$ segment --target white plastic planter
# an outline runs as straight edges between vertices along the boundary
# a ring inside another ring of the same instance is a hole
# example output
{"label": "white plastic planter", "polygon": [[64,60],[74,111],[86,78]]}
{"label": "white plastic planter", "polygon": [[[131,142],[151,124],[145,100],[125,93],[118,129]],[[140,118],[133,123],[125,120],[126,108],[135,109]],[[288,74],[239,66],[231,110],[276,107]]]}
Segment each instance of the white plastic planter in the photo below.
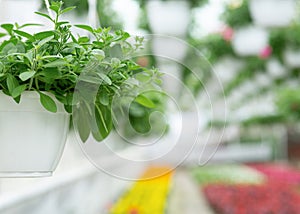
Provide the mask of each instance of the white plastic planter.
{"label": "white plastic planter", "polygon": [[232,42],[233,48],[236,53],[237,54],[243,56],[260,55],[260,54],[268,45],[268,34],[266,30],[261,28],[252,26],[247,26],[249,27],[242,28],[237,30],[234,34],[234,36]]}
{"label": "white plastic planter", "polygon": [[294,68],[299,68],[300,66],[300,50],[294,50],[290,48],[288,49],[284,52],[284,58],[285,62],[289,67]]}
{"label": "white plastic planter", "polygon": [[146,4],[147,9],[148,17],[151,29],[152,29],[153,33],[158,34],[170,35],[175,36],[183,36],[186,34],[190,20],[190,6],[188,1],[178,1],[174,0],[166,1],[154,0],[150,0],[152,1],[147,1],[147,6]]}
{"label": "white plastic planter", "polygon": [[39,95],[35,92],[25,92],[22,94],[20,104],[18,104],[10,97],[0,92],[0,177],[25,177],[50,176],[55,169],[62,155],[68,133],[69,125],[69,114],[66,113],[62,105],[57,103],[58,109],[57,113],[53,113],[49,112],[42,107],[39,100]]}
{"label": "white plastic planter", "polygon": [[256,25],[262,26],[265,27],[275,27],[286,26],[295,18],[296,14],[296,1],[294,0],[251,0],[249,4],[250,10],[251,15]]}

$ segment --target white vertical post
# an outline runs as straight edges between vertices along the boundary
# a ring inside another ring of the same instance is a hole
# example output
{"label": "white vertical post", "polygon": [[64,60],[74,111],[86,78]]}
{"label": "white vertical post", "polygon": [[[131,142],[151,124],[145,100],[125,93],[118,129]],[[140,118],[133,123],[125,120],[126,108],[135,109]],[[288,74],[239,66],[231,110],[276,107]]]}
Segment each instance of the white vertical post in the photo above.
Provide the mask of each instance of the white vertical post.
{"label": "white vertical post", "polygon": [[89,7],[88,16],[88,21],[91,26],[95,28],[98,26],[99,22],[97,8],[97,0],[88,0]]}
{"label": "white vertical post", "polygon": [[49,15],[53,20],[54,16],[50,8],[50,5],[49,0],[44,0],[45,2],[46,7]]}

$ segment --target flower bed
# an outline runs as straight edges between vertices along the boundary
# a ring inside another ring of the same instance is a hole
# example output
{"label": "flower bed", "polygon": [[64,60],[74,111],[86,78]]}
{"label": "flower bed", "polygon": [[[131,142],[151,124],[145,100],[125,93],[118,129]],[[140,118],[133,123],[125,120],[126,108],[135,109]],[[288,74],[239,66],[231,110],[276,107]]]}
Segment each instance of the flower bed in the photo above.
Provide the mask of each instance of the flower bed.
{"label": "flower bed", "polygon": [[297,170],[287,165],[280,164],[254,164],[249,166],[264,174],[268,178],[269,182],[277,182],[282,183],[288,185],[299,185],[300,183],[300,171]]}
{"label": "flower bed", "polygon": [[[169,192],[172,173],[169,173],[154,179],[148,180],[143,180],[135,182],[132,188],[122,196],[112,208],[110,212],[112,214],[145,214],[150,213],[161,214],[165,213],[166,204],[166,200]],[[159,174],[158,171],[168,172],[171,169],[158,167],[150,167],[141,177],[141,179],[151,178],[152,177]]]}
{"label": "flower bed", "polygon": [[[198,181],[204,186],[203,191],[208,201],[218,214],[296,214],[300,214],[300,195],[297,187],[300,183],[300,171],[286,165],[266,164],[252,164],[247,166],[227,166],[224,171],[224,166],[218,167],[206,167],[197,169]],[[254,184],[243,182],[240,181],[249,181],[249,174],[245,173],[248,170],[236,170],[244,168],[250,170],[254,170],[259,174],[264,177],[263,182]],[[229,179],[230,182],[224,182],[229,180],[227,178],[239,178],[235,180]],[[240,180],[245,177],[247,180]],[[235,170],[230,171],[230,167]],[[227,175],[231,173],[231,177]],[[238,173],[241,173],[238,177]]]}
{"label": "flower bed", "polygon": [[215,209],[217,213],[222,214],[285,214],[300,214],[300,196],[295,192],[289,188],[285,187],[278,183],[277,185],[273,183],[272,184],[258,185],[232,185],[228,186],[224,185],[209,185],[204,188],[204,192],[211,206]]}

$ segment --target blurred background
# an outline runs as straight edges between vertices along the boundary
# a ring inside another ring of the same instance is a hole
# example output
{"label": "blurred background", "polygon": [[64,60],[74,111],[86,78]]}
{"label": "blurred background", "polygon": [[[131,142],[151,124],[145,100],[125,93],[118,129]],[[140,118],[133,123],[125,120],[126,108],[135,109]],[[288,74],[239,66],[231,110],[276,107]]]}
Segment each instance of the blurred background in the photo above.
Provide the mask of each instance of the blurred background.
{"label": "blurred background", "polygon": [[[111,27],[113,31],[123,29],[133,35],[146,36],[145,55],[138,58],[137,63],[149,67],[158,67],[165,75],[163,85],[168,94],[172,95],[178,108],[167,99],[164,103],[168,131],[158,145],[144,150],[137,150],[113,134],[108,140],[120,156],[147,159],[144,164],[134,167],[126,163],[116,164],[109,154],[102,150],[97,154],[105,168],[115,172],[128,171],[136,178],[154,177],[162,172],[169,172],[163,176],[147,181],[129,181],[99,170],[84,156],[95,150],[81,146],[71,132],[62,159],[53,176],[48,178],[0,178],[0,214],[9,214],[72,213],[79,214],[144,214],[177,213],[194,214],[198,213],[209,214],[265,214],[276,213],[300,214],[300,128],[299,124],[300,116],[300,0],[63,0],[66,6],[77,6],[76,10],[63,18],[77,24],[89,24],[95,27]],[[49,23],[33,13],[37,11],[47,11],[43,0],[0,0],[0,23],[14,22],[23,23],[43,23],[46,29]],[[133,128],[140,132],[148,132],[149,128],[143,120],[143,115],[136,115]],[[172,151],[162,159],[153,160],[164,151],[171,147]],[[144,143],[153,140],[154,136],[150,135],[142,139],[136,138],[136,142]],[[161,123],[154,121],[150,130],[162,130]],[[124,127],[124,133],[133,138],[132,133]],[[37,29],[33,26],[29,31],[33,32]],[[163,54],[169,59],[158,57]],[[78,34],[84,33],[77,29]]]}

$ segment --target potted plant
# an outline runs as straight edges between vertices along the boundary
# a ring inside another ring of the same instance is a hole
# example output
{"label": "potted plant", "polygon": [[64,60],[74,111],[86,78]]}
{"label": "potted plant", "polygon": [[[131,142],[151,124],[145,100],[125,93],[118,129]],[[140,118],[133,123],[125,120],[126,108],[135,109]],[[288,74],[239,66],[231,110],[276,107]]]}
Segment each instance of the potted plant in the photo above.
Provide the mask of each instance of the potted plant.
{"label": "potted plant", "polygon": [[[128,96],[132,97],[132,101],[137,103],[146,108],[154,108],[153,103],[147,96],[139,95],[139,86],[148,83],[154,85],[160,84],[158,79],[160,75],[157,70],[150,70],[142,67],[130,59],[131,54],[138,50],[142,45],[143,39],[135,36],[135,43],[129,43],[130,34],[122,31],[111,32],[109,28],[93,28],[87,25],[73,25],[66,21],[62,21],[58,18],[63,14],[73,9],[74,7],[62,8],[63,2],[53,2],[50,7],[55,16],[37,12],[37,14],[49,20],[53,25],[54,29],[31,34],[22,29],[33,24],[20,25],[16,24],[2,24],[3,33],[0,34],[5,40],[0,43],[0,127],[0,148],[0,176],[43,176],[50,175],[57,165],[62,153],[68,132],[69,120],[70,115],[73,116],[74,127],[78,130],[80,138],[84,142],[92,135],[97,142],[102,140],[112,131],[113,123],[112,100],[116,97]],[[71,30],[72,26],[86,30],[90,37],[84,35],[74,36]],[[92,90],[96,90],[92,100],[89,95]]]}

